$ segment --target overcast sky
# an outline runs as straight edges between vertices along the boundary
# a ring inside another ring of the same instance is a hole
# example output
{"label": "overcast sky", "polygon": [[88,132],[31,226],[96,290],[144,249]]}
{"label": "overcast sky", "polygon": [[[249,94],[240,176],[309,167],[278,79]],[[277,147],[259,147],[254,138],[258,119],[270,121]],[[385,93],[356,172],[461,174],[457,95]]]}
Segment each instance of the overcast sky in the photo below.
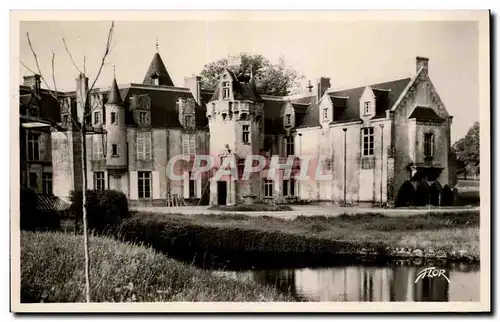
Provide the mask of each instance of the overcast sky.
{"label": "overcast sky", "polygon": [[[415,74],[415,56],[429,57],[430,76],[450,114],[454,116],[452,128],[452,143],[465,134],[474,121],[479,119],[479,89],[478,26],[476,22],[419,22],[303,21],[297,22],[277,21],[169,21],[135,22],[116,21],[112,52],[97,84],[98,87],[109,87],[113,76],[113,65],[116,65],[116,75],[118,84],[141,83],[156,49],[155,43],[158,36],[160,54],[176,86],[183,86],[184,77],[199,73],[206,63],[241,52],[258,53],[277,63],[279,55],[284,55],[286,63],[297,69],[313,82],[320,76],[330,77],[333,90],[410,76]],[[51,61],[52,49],[56,54],[56,77],[58,90],[74,90],[76,73],[60,39],[64,37],[78,65],[83,69],[83,56],[86,56],[88,74],[92,83],[103,53],[110,22],[91,21],[87,22],[22,22],[20,26],[20,59],[34,70],[35,64],[24,34],[29,31],[34,48],[39,56],[40,66],[48,81],[51,77]],[[21,67],[21,75],[29,75],[29,71]]]}

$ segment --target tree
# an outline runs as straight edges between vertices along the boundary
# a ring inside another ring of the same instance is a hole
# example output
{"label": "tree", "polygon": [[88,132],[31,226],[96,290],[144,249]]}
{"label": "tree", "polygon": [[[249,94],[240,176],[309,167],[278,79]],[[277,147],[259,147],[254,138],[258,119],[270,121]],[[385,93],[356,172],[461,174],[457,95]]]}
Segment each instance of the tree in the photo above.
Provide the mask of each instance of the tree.
{"label": "tree", "polygon": [[[37,72],[34,71],[21,61],[21,65],[34,74],[38,74],[52,97],[58,102],[60,106],[68,115],[71,122],[71,129],[80,132],[81,140],[82,175],[83,181],[82,191],[87,191],[88,182],[87,173],[86,138],[88,132],[92,133],[92,131],[87,123],[94,110],[100,106],[100,101],[91,99],[91,92],[100,76],[103,68],[107,64],[106,60],[110,53],[112,48],[112,39],[114,28],[114,20],[109,29],[103,55],[95,77],[90,86],[82,93],[79,87],[80,92],[77,96],[80,100],[80,106],[84,107],[84,111],[80,120],[77,115],[72,115],[71,110],[68,105],[64,105],[64,99],[60,97],[57,88],[55,73],[55,52],[52,50],[52,78],[53,88],[52,90],[41,71],[39,64],[38,57],[32,45],[29,33],[26,33],[26,37],[35,62]],[[85,194],[84,192],[82,199],[82,208],[83,230],[84,242],[85,264],[85,292],[86,302],[90,302],[90,279],[89,264],[90,260],[89,255],[88,228]],[[78,72],[80,77],[87,78],[86,69],[85,56],[83,60],[83,69],[79,68],[75,62],[64,38],[62,39],[65,49],[73,65]]]}
{"label": "tree", "polygon": [[453,149],[455,153],[457,160],[457,172],[461,173],[463,172],[466,179],[467,172],[476,174],[479,173],[480,161],[480,153],[479,122],[475,122],[464,137],[459,140],[453,145]]}
{"label": "tree", "polygon": [[[256,54],[240,53],[242,63],[241,68],[242,72],[248,74],[252,73],[255,77],[258,90],[262,94],[282,96],[297,93],[300,88],[300,81],[304,79],[304,76],[294,69],[286,65],[283,56],[280,57],[278,64],[273,64],[266,58],[262,55]],[[228,58],[223,58],[205,65],[200,74],[202,78],[202,89],[211,91],[215,90],[219,81],[219,76],[228,64]]]}

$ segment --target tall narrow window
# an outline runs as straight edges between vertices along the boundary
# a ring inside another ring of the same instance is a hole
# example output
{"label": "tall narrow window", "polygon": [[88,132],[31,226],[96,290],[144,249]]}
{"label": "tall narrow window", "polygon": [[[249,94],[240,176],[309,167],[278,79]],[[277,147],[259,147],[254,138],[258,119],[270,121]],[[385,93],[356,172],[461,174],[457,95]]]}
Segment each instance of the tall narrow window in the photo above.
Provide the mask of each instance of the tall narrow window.
{"label": "tall narrow window", "polygon": [[192,155],[196,153],[196,135],[194,134],[183,134],[182,137],[183,150],[183,154],[190,155]]}
{"label": "tall narrow window", "polygon": [[43,173],[43,194],[50,195],[54,194],[53,193],[52,186],[52,173]]}
{"label": "tall narrow window", "polygon": [[273,195],[273,181],[271,180],[265,180],[264,183],[264,196],[267,197],[272,197]]}
{"label": "tall narrow window", "polygon": [[116,144],[112,144],[112,156],[116,156],[114,157],[118,156],[118,145]]}
{"label": "tall narrow window", "polygon": [[190,127],[191,125],[192,116],[191,115],[187,115],[184,117],[185,123],[185,127]]}
{"label": "tall narrow window", "polygon": [[144,171],[140,171],[139,173],[138,171],[138,194],[139,198],[150,198],[151,196],[151,172]]}
{"label": "tall narrow window", "polygon": [[369,115],[371,111],[370,112],[371,108],[371,102],[367,101],[369,102],[364,102],[364,115]]}
{"label": "tall narrow window", "polygon": [[151,132],[137,132],[137,159],[142,160],[147,160],[151,159]]}
{"label": "tall narrow window", "polygon": [[192,178],[193,173],[192,172],[188,172],[189,188],[189,198],[194,198],[195,196],[196,179]]}
{"label": "tall narrow window", "polygon": [[424,136],[424,154],[426,157],[433,156],[434,152],[434,137],[432,133],[425,133]]}
{"label": "tall narrow window", "polygon": [[370,156],[374,155],[374,129],[375,128],[372,127],[368,128],[363,128],[363,156]]}
{"label": "tall narrow window", "polygon": [[287,197],[291,197],[295,195],[295,183],[294,179],[289,179],[291,180],[283,180],[283,196]]}
{"label": "tall narrow window", "polygon": [[326,108],[324,109],[323,110],[323,119],[326,120],[328,119],[328,109]]}
{"label": "tall narrow window", "polygon": [[242,140],[244,144],[246,144],[250,143],[250,126],[248,125],[243,125],[242,128]]}
{"label": "tall narrow window", "polygon": [[105,173],[103,172],[94,172],[94,189],[97,190],[105,190]]}
{"label": "tall narrow window", "polygon": [[230,97],[230,83],[228,82],[223,82],[222,85],[222,98],[225,99],[229,99]]}
{"label": "tall narrow window", "polygon": [[288,136],[285,138],[286,152],[286,156],[294,155],[295,154],[294,147],[294,137],[292,136]]}
{"label": "tall narrow window", "polygon": [[147,112],[142,111],[140,112],[139,113],[139,122],[142,126],[143,125],[147,124]]}
{"label": "tall narrow window", "polygon": [[110,114],[111,118],[110,116],[111,120],[111,124],[116,124],[116,112],[111,112]]}
{"label": "tall narrow window", "polygon": [[285,116],[285,125],[287,126],[291,126],[291,116],[292,115],[288,114],[286,115]]}
{"label": "tall narrow window", "polygon": [[101,136],[95,135],[93,137],[93,159],[96,160],[100,160],[104,159],[103,151],[102,138]]}
{"label": "tall narrow window", "polygon": [[100,111],[96,111],[95,113],[94,111],[94,124],[97,125],[101,123],[101,115]]}
{"label": "tall narrow window", "polygon": [[28,134],[28,160],[35,161],[41,160],[40,159],[40,134]]}
{"label": "tall narrow window", "polygon": [[29,184],[30,188],[36,191],[37,191],[38,183],[37,184],[38,178],[36,173],[29,173]]}

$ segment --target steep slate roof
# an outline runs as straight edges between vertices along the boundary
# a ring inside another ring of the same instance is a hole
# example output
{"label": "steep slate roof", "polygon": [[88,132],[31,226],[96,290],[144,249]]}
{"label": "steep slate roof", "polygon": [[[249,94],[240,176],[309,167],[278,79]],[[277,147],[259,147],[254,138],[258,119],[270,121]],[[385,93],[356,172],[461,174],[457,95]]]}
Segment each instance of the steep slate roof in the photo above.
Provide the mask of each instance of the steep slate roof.
{"label": "steep slate roof", "polygon": [[151,76],[156,75],[159,79],[159,85],[174,86],[174,85],[160,56],[159,53],[155,53],[155,54],[150,64],[145,77],[142,84],[147,84],[154,85],[154,82]]}
{"label": "steep slate roof", "polygon": [[[328,92],[334,106],[334,117],[332,123],[346,122],[360,120],[359,110],[359,100],[366,86],[332,92]],[[405,78],[387,82],[369,85],[372,89],[377,100],[376,107],[376,113],[373,119],[385,117],[385,111],[391,108],[403,92],[412,78]],[[308,108],[304,121],[299,127],[308,127],[319,126],[319,107],[316,102]]]}
{"label": "steep slate roof", "polygon": [[[187,98],[194,98],[188,89],[159,86],[151,86],[136,84],[131,84],[126,92],[125,96],[121,95],[124,99],[124,104],[126,111],[126,123],[130,125],[134,124],[132,113],[133,112],[130,106],[130,98],[133,95],[147,94],[150,98],[151,102],[151,126],[154,128],[182,128],[178,118],[177,105],[178,98],[182,97]],[[206,108],[204,104],[200,107],[197,103],[195,111],[196,127],[205,127],[208,125],[208,121],[206,117]]]}
{"label": "steep slate roof", "polygon": [[[260,101],[260,96],[257,90],[253,79],[243,80],[244,76],[240,74],[241,79],[239,79],[234,72],[226,68],[225,71],[227,71],[231,78],[231,82],[233,94],[235,100],[241,100]],[[210,102],[219,99],[220,87],[220,83],[219,83],[209,101]]]}
{"label": "steep slate roof", "polygon": [[116,80],[116,78],[114,78],[110,89],[108,95],[107,104],[115,104],[120,105],[124,102],[123,101],[120,94]]}
{"label": "steep slate roof", "polygon": [[[51,120],[56,122],[60,122],[60,109],[59,104],[55,98],[46,90],[42,89],[40,91],[40,98],[38,99],[31,94],[31,90],[29,90],[24,86],[20,86],[20,112],[25,113],[27,107],[31,105],[32,106],[37,106],[39,109],[39,117],[43,119]],[[56,95],[60,95],[59,91]]]}
{"label": "steep slate roof", "polygon": [[439,116],[432,108],[420,106],[416,106],[409,117],[407,118],[412,119],[414,118],[418,120],[443,122],[445,120]]}

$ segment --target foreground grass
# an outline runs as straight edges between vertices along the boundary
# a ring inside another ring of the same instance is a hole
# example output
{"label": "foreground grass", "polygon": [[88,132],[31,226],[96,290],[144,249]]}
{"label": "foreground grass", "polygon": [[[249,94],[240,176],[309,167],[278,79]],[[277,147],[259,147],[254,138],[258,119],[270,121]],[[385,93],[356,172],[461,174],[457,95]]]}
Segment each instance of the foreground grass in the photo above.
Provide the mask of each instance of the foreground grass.
{"label": "foreground grass", "polygon": [[475,261],[479,261],[479,211],[471,211],[458,213],[446,212],[407,216],[387,216],[379,214],[343,215],[335,217],[315,216],[300,216],[294,219],[282,219],[278,217],[262,216],[258,217],[237,214],[205,215],[188,216],[171,214],[137,213],[123,223],[121,236],[127,240],[141,241],[161,250],[167,250],[173,248],[192,247],[213,251],[217,250],[271,252],[313,252],[339,254],[374,254],[398,257],[420,257]]}
{"label": "foreground grass", "polygon": [[[93,236],[90,240],[91,276],[92,290],[91,299],[97,302],[129,302],[184,301],[281,301],[292,300],[271,288],[217,276],[171,259],[145,247],[119,242],[112,239]],[[84,302],[83,250],[82,237],[61,233],[43,233],[21,232],[21,302]]]}

